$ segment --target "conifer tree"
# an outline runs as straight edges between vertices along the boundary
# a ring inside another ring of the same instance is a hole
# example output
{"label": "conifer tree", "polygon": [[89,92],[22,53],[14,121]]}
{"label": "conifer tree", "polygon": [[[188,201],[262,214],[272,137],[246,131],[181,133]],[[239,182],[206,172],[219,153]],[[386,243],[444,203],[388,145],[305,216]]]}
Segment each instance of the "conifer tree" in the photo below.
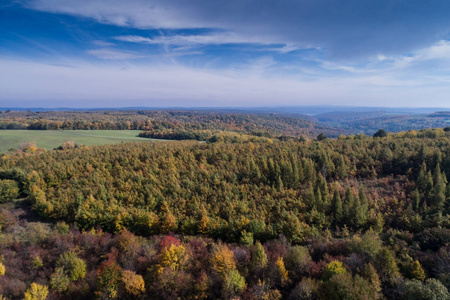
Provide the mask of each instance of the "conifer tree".
{"label": "conifer tree", "polygon": [[336,189],[334,192],[332,200],[331,208],[331,212],[334,218],[335,224],[340,224],[341,221],[343,216],[343,212],[342,203],[339,191]]}

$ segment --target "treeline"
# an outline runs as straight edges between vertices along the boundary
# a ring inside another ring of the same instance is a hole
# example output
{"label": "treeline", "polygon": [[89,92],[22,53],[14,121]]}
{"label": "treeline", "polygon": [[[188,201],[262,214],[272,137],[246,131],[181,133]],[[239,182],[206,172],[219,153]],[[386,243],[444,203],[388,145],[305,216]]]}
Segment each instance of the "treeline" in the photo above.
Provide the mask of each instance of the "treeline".
{"label": "treeline", "polygon": [[337,136],[344,131],[318,125],[307,120],[308,116],[294,116],[279,114],[238,113],[206,111],[102,111],[80,112],[9,112],[0,114],[0,129],[60,130],[139,130],[156,132],[161,131],[187,131],[222,130],[244,133],[259,131],[266,132],[272,135],[306,136],[314,137],[323,132],[330,136]]}

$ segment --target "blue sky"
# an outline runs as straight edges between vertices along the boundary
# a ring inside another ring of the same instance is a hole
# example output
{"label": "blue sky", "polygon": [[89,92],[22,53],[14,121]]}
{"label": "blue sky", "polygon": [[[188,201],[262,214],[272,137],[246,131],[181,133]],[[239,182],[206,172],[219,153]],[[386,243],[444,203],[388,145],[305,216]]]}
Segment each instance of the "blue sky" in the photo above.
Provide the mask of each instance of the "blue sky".
{"label": "blue sky", "polygon": [[264,106],[341,105],[415,107],[450,107],[450,1],[380,0],[233,0],[221,1],[199,0],[2,0],[0,6],[0,107],[119,107],[140,106],[157,107],[184,106]]}

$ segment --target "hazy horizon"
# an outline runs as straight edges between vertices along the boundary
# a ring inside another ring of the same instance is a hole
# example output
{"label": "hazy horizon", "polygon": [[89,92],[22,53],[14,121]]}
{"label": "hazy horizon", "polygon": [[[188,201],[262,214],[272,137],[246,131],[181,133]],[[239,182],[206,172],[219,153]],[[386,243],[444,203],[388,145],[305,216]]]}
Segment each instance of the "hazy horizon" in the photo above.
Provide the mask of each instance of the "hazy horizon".
{"label": "hazy horizon", "polygon": [[450,3],[441,0],[423,2],[376,0],[363,1],[349,0],[336,2],[328,0],[310,1],[275,1],[233,0],[222,2],[203,1],[117,0],[5,0],[0,6],[0,107],[91,108],[148,107],[222,107],[229,108],[327,105],[344,106],[410,108],[450,107],[450,9]]}

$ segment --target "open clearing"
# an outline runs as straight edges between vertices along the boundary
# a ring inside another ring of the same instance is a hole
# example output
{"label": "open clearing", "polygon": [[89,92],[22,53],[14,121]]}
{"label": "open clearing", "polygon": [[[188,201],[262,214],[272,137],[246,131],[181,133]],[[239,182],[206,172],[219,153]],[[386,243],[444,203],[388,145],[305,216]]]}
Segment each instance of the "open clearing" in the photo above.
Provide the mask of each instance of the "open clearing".
{"label": "open clearing", "polygon": [[86,130],[50,130],[46,131],[30,130],[0,130],[0,153],[4,153],[11,149],[18,149],[23,143],[32,142],[36,143],[37,147],[49,150],[56,148],[63,144],[64,142],[69,140],[82,145],[93,145],[114,144],[124,142],[140,142],[161,141],[157,140],[138,137],[140,130],[98,130],[94,131]]}

